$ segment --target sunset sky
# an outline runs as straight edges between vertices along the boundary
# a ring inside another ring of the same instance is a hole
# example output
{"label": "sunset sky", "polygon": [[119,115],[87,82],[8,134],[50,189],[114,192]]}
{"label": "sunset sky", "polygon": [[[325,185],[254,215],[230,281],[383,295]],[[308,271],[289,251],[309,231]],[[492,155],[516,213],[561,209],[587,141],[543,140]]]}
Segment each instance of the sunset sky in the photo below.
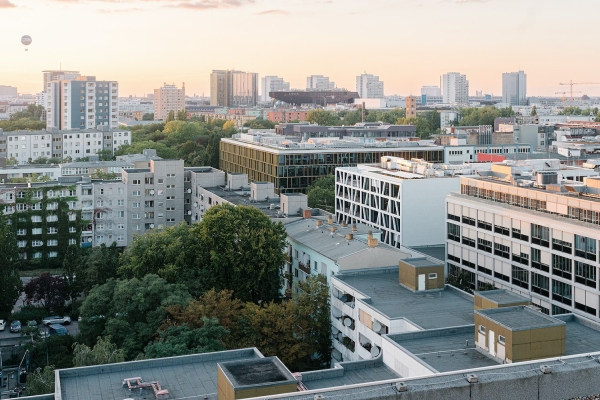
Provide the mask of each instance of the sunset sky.
{"label": "sunset sky", "polygon": [[[385,83],[385,94],[419,94],[422,85],[439,85],[440,75],[451,70],[467,75],[472,95],[476,90],[501,95],[501,73],[524,70],[528,79],[528,95],[549,95],[569,89],[558,82],[600,82],[597,15],[600,8],[596,0],[193,0],[0,0],[0,85],[16,86],[22,94],[42,91],[42,70],[61,68],[120,82],[120,95],[144,95],[165,83],[186,84],[186,94],[209,94],[209,75],[212,69],[236,69],[266,75],[278,75],[289,81],[294,88],[305,88],[306,76],[313,74],[328,75],[338,86],[354,90],[356,76],[365,71],[379,76]],[[600,96],[600,84],[575,86],[584,94]],[[26,53],[19,39],[26,34],[34,39]]]}

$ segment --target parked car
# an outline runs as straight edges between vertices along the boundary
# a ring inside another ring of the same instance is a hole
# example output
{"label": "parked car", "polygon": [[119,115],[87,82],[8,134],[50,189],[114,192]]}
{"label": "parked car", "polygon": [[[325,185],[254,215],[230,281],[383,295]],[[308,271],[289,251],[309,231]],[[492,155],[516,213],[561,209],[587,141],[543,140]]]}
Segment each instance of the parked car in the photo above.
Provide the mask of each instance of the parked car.
{"label": "parked car", "polygon": [[71,318],[67,316],[62,317],[62,316],[55,315],[53,316],[48,316],[43,318],[42,323],[43,324],[47,326],[51,324],[60,324],[67,325],[71,323]]}
{"label": "parked car", "polygon": [[52,324],[48,325],[48,336],[59,335],[69,335],[69,333],[65,327],[59,324]]}
{"label": "parked car", "polygon": [[21,322],[18,320],[16,320],[12,322],[10,326],[10,332],[13,333],[20,333],[22,328]]}
{"label": "parked car", "polygon": [[0,331],[4,331],[6,327],[6,321],[1,319],[0,320]]}

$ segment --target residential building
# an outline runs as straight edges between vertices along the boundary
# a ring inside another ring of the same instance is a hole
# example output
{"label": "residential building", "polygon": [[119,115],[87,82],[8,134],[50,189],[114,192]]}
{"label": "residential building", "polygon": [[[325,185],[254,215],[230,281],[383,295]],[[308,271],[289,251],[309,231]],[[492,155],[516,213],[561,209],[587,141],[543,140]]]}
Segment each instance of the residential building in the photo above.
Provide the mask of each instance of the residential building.
{"label": "residential building", "polygon": [[213,70],[210,79],[211,90],[210,97],[210,106],[228,107],[255,106],[258,100],[258,74],[232,70]]}
{"label": "residential building", "polygon": [[445,244],[444,223],[444,203],[447,195],[459,189],[459,176],[475,174],[479,170],[489,169],[489,164],[473,164],[451,165],[427,162],[421,160],[392,157],[381,157],[381,164],[360,164],[355,167],[337,167],[335,173],[336,185],[335,216],[337,221],[344,224],[361,223],[371,226],[382,232],[381,242],[394,247],[437,246]]}
{"label": "residential building", "polygon": [[63,80],[73,80],[81,76],[80,71],[49,70],[44,70],[43,73],[43,92],[47,91],[47,85],[49,82]]}
{"label": "residential building", "polygon": [[443,103],[455,105],[467,105],[469,100],[468,98],[469,90],[469,83],[465,75],[462,75],[457,72],[450,72],[443,75],[442,81]]}
{"label": "residential building", "polygon": [[274,183],[275,192],[279,193],[280,188],[284,188],[286,193],[303,192],[317,179],[334,173],[336,167],[351,166],[358,164],[375,162],[383,156],[395,156],[407,159],[418,158],[433,162],[443,162],[443,148],[419,142],[411,142],[391,140],[375,140],[360,138],[314,138],[303,143],[297,138],[283,136],[275,134],[239,134],[229,138],[223,138],[220,142],[220,169],[228,173],[245,173],[251,181]]}
{"label": "residential building", "polygon": [[142,234],[154,228],[174,226],[184,220],[184,175],[183,160],[157,160],[151,159],[149,168],[126,169],[122,171],[122,180],[125,186],[127,194],[127,202],[126,213],[128,220],[127,236],[131,237],[135,234]]}
{"label": "residential building", "polygon": [[502,103],[512,106],[525,106],[528,104],[526,90],[527,82],[526,84],[527,76],[522,70],[517,72],[507,73],[502,73]]}
{"label": "residential building", "polygon": [[13,159],[19,164],[25,164],[42,157],[74,160],[98,154],[102,151],[112,154],[122,146],[131,143],[131,132],[127,130],[110,130],[103,126],[101,130],[93,129],[85,129],[59,130],[54,128],[40,131],[27,131],[3,132],[0,128],[0,158]]}
{"label": "residential building", "polygon": [[379,77],[374,75],[365,73],[360,75],[356,77],[356,88],[360,98],[365,98],[369,99],[378,98],[380,99],[384,97],[384,82],[379,80]]}
{"label": "residential building", "polygon": [[450,127],[454,125],[458,125],[458,122],[460,118],[460,113],[457,111],[451,111],[443,110],[445,111],[440,111],[440,127],[442,131],[443,131]]}
{"label": "residential building", "polygon": [[331,90],[336,88],[336,87],[334,82],[330,82],[329,78],[322,75],[312,75],[307,78],[306,90]]}
{"label": "residential building", "polygon": [[438,97],[442,96],[440,87],[438,86],[423,86],[421,89],[421,95],[425,95],[429,98],[431,96]]}
{"label": "residential building", "polygon": [[185,83],[182,84],[182,88],[178,89],[174,84],[168,85],[166,83],[160,88],[154,90],[154,120],[161,121],[166,120],[170,112],[173,111],[176,118],[178,112],[185,111]]}
{"label": "residential building", "polygon": [[272,122],[283,123],[294,121],[298,121],[301,122],[305,121],[309,111],[289,110],[276,110],[272,111],[267,111],[266,115],[266,119]]}
{"label": "residential building", "polygon": [[406,118],[416,118],[417,114],[417,97],[413,96],[407,96],[406,99],[406,108],[405,106],[406,114]]}
{"label": "residential building", "polygon": [[47,98],[47,114],[46,118],[47,128],[57,128],[61,130],[80,129],[91,129],[102,126],[117,130],[118,126],[119,102],[118,97],[118,83],[114,81],[99,81],[93,76],[79,76],[71,80],[48,81],[46,88]]}
{"label": "residential building", "polygon": [[[532,158],[533,149],[531,145],[527,144],[519,144],[515,143],[482,145],[471,145],[466,143],[466,138],[458,138],[450,139],[450,143],[444,146],[444,159],[447,164],[459,164],[478,161],[482,161],[479,155],[497,155],[504,156],[504,159],[519,160],[526,158]],[[494,137],[501,136],[495,133]],[[512,137],[510,132],[507,136]],[[542,155],[546,156],[546,152]]]}
{"label": "residential building", "polygon": [[448,274],[464,272],[469,284],[475,289],[486,282],[531,297],[531,302],[547,314],[558,315],[571,312],[599,322],[598,262],[599,216],[598,197],[600,193],[600,180],[594,170],[560,166],[557,160],[534,160],[522,165],[494,164],[491,171],[478,177],[461,177],[461,190],[446,197]]}
{"label": "residential building", "polygon": [[290,91],[290,86],[289,82],[285,82],[284,79],[276,76],[266,76],[261,78],[261,93],[260,100],[263,102],[269,102],[273,100],[269,95],[270,92],[286,91]]}

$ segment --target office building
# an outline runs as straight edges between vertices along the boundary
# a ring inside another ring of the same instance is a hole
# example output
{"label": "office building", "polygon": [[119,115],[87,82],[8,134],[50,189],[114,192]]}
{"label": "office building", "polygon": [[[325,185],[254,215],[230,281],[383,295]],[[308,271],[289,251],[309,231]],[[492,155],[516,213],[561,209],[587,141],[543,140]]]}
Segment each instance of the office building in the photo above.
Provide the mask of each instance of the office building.
{"label": "office building", "polygon": [[388,140],[366,140],[362,138],[314,138],[302,143],[298,138],[281,136],[276,134],[238,134],[231,138],[220,139],[220,169],[228,173],[245,173],[251,181],[270,182],[274,184],[275,192],[279,193],[281,187],[286,193],[303,192],[317,179],[334,173],[336,167],[349,166],[360,164],[377,162],[383,156],[395,156],[407,159],[418,158],[433,162],[443,162],[443,151],[441,147],[415,142]]}
{"label": "office building", "polygon": [[210,95],[210,106],[229,107],[255,106],[258,100],[258,74],[232,70],[213,70],[210,79],[211,90]]}
{"label": "office building", "polygon": [[464,273],[471,287],[476,288],[483,284],[491,284],[530,296],[533,304],[547,314],[556,315],[571,313],[599,321],[598,250],[600,211],[598,200],[600,193],[600,180],[594,170],[560,166],[557,160],[532,160],[523,165],[494,164],[491,171],[478,177],[461,177],[461,191],[447,196],[447,265],[449,274]]}
{"label": "office building", "polygon": [[122,146],[132,143],[131,132],[127,130],[114,129],[110,130],[107,126],[102,129],[77,129],[59,130],[55,128],[38,131],[27,131],[3,132],[0,128],[0,158],[12,159],[18,164],[26,164],[39,158],[57,158],[61,160],[69,159],[74,160],[98,154],[102,151],[112,154]]}
{"label": "office building", "polygon": [[378,76],[373,76],[375,75],[365,73],[356,77],[356,90],[361,98],[367,99],[376,98],[380,99],[384,97],[384,82],[380,81]]}
{"label": "office building", "polygon": [[263,102],[269,102],[273,100],[269,95],[270,92],[290,91],[290,86],[289,82],[285,82],[284,79],[276,76],[266,76],[261,79],[261,93],[260,100]]}
{"label": "office building", "polygon": [[436,86],[423,86],[421,89],[421,95],[424,95],[428,97],[438,97],[442,96],[440,87]]}
{"label": "office building", "polygon": [[49,81],[46,86],[47,100],[47,128],[57,128],[61,130],[80,129],[94,129],[101,126],[111,129],[118,129],[118,121],[119,104],[118,95],[118,83],[114,81],[100,81],[91,76],[80,76],[70,80]]}
{"label": "office building", "polygon": [[361,165],[354,167],[338,167],[335,172],[336,186],[336,218],[338,222],[347,224],[358,223],[369,225],[382,232],[381,242],[393,247],[438,246],[445,244],[444,225],[444,204],[447,194],[459,190],[459,176],[475,174],[479,170],[489,169],[489,164],[472,164],[448,165],[394,157],[381,157],[381,164]]}
{"label": "office building", "polygon": [[329,78],[322,75],[312,75],[307,78],[306,90],[330,90],[335,89],[335,82],[330,82]]}
{"label": "office building", "polygon": [[502,103],[512,106],[525,106],[528,104],[526,92],[527,80],[526,74],[522,71],[507,73],[502,73]]}
{"label": "office building", "polygon": [[281,135],[302,139],[319,138],[363,138],[367,139],[378,138],[380,139],[387,138],[399,140],[414,140],[417,138],[415,125],[391,125],[379,122],[366,122],[364,123],[358,123],[353,126],[327,126],[313,125],[309,123],[281,123],[275,127],[275,132]]}
{"label": "office building", "polygon": [[465,75],[462,75],[457,72],[450,72],[443,75],[442,82],[443,101],[445,104],[460,105],[468,105],[469,87],[469,83]]}
{"label": "office building", "polygon": [[170,112],[173,111],[176,118],[178,112],[185,111],[185,83],[182,84],[182,88],[178,89],[175,85],[168,85],[165,83],[163,87],[154,90],[154,120],[161,121],[166,120]]}

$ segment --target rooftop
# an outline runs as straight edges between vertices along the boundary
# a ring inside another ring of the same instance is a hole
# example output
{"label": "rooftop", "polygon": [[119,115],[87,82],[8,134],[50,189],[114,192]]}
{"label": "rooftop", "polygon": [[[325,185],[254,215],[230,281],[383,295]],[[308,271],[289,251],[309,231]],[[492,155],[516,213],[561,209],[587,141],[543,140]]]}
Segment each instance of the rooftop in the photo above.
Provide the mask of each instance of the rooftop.
{"label": "rooftop", "polygon": [[444,261],[446,258],[446,250],[445,245],[436,245],[434,246],[419,246],[411,247],[411,249],[436,259]]}
{"label": "rooftop", "polygon": [[484,298],[493,302],[500,305],[505,304],[511,304],[530,301],[530,299],[526,297],[517,294],[503,289],[496,289],[498,290],[479,291],[475,292],[475,295]]}
{"label": "rooftop", "polygon": [[413,258],[405,259],[403,261],[408,264],[416,268],[423,268],[443,265],[443,263],[438,260],[434,260],[426,257],[421,257],[417,258]]}
{"label": "rooftop", "polygon": [[225,190],[225,186],[221,187],[204,187],[203,189],[234,205],[251,206],[258,209],[271,218],[279,218],[283,217],[280,208],[280,197],[274,197],[264,201],[255,201],[250,198],[251,191],[249,186],[242,188],[242,190],[237,190],[233,191]]}
{"label": "rooftop", "polygon": [[366,273],[350,272],[332,277],[344,282],[371,299],[369,303],[372,307],[390,318],[405,318],[424,329],[431,329],[473,324],[473,301],[468,294],[447,286],[444,290],[433,293],[416,293],[399,285],[398,276],[398,268],[389,268],[378,270],[373,270]]}
{"label": "rooftop", "polygon": [[234,388],[238,388],[273,383],[289,382],[296,383],[296,379],[282,362],[276,357],[266,357],[268,358],[246,359],[226,362],[218,364],[219,366]]}
{"label": "rooftop", "polygon": [[306,372],[301,373],[302,384],[309,390],[344,386],[349,385],[373,382],[390,379],[401,378],[398,374],[384,364],[381,356],[375,359],[349,362],[336,363],[335,367],[331,369]]}
{"label": "rooftop", "polygon": [[525,306],[515,306],[513,307],[506,307],[491,309],[486,309],[476,310],[475,313],[479,314],[492,321],[499,324],[512,331],[528,330],[565,325],[565,322],[544,314]]}
{"label": "rooftop", "polygon": [[162,387],[168,390],[171,398],[175,399],[188,398],[201,398],[217,400],[217,363],[233,361],[262,359],[262,355],[255,348],[219,352],[130,362],[59,370],[61,396],[63,400],[121,400],[125,398],[154,398],[150,390],[145,392],[143,397],[137,397],[136,394],[123,387],[122,383],[125,378],[140,377],[146,382],[159,381]]}

